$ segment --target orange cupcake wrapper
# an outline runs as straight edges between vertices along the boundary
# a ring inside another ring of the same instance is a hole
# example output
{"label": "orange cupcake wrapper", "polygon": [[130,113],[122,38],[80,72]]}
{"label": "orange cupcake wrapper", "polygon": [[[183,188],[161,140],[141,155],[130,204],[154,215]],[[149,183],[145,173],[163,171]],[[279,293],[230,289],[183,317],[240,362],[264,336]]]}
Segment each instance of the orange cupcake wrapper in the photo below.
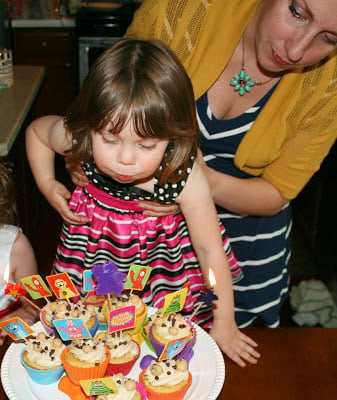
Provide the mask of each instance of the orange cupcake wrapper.
{"label": "orange cupcake wrapper", "polygon": [[61,356],[62,361],[66,372],[69,378],[74,384],[79,385],[80,380],[100,378],[104,377],[107,369],[110,358],[110,352],[108,348],[105,348],[106,354],[106,358],[104,362],[98,366],[92,367],[85,367],[83,368],[71,365],[65,360],[65,356],[69,349],[70,348],[66,348],[63,352]]}
{"label": "orange cupcake wrapper", "polygon": [[147,396],[149,400],[183,400],[192,382],[192,376],[190,372],[189,373],[189,377],[188,381],[186,385],[180,389],[173,391],[169,393],[162,393],[154,391],[148,388],[145,384],[143,378],[145,371],[143,370],[139,376],[139,380],[140,382],[144,387],[147,393]]}

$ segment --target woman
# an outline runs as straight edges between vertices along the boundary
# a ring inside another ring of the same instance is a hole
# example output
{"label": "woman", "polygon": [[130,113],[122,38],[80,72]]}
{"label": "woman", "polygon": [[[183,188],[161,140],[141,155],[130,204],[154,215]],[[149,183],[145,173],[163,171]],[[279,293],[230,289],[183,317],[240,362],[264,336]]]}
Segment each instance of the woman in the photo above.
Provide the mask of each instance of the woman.
{"label": "woman", "polygon": [[[241,328],[258,324],[275,328],[279,323],[279,312],[288,290],[288,264],[290,255],[291,203],[320,165],[336,138],[337,126],[337,67],[335,51],[337,40],[337,0],[245,0],[145,0],[135,16],[127,35],[161,39],[173,49],[184,64],[194,86],[201,136],[200,146],[207,164],[206,168],[214,199],[218,207],[218,214],[227,230],[232,246],[244,273],[244,279],[234,286],[237,323]],[[150,213],[165,213],[156,204],[140,203]]]}

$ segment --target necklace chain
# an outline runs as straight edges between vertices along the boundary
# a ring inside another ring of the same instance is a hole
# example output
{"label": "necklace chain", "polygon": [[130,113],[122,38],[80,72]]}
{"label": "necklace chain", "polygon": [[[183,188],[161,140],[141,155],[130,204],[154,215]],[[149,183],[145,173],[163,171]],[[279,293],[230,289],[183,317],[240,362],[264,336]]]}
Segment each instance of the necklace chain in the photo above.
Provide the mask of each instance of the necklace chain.
{"label": "necklace chain", "polygon": [[239,74],[235,74],[233,78],[230,82],[230,86],[234,86],[234,90],[238,92],[240,96],[242,96],[246,93],[250,92],[252,87],[255,86],[263,85],[271,81],[274,78],[271,78],[263,82],[261,82],[253,80],[249,74],[246,74],[245,65],[245,58],[244,53],[245,49],[244,44],[244,35],[243,33],[242,40],[242,63],[241,70]]}

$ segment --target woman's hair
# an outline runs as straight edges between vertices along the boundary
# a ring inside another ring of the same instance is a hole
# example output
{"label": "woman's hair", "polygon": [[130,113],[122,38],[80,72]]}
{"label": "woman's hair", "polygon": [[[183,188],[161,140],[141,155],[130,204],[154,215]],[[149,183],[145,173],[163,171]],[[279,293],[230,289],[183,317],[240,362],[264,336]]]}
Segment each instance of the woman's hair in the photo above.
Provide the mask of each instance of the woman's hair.
{"label": "woman's hair", "polygon": [[113,125],[112,134],[118,134],[130,119],[137,134],[141,137],[151,137],[169,140],[172,151],[167,152],[163,169],[160,174],[160,183],[169,182],[177,182],[186,170],[191,155],[196,155],[197,151],[199,132],[196,116],[194,93],[191,82],[179,60],[172,51],[159,41],[145,40],[134,38],[120,40],[114,44],[99,57],[91,68],[80,93],[69,109],[65,121],[65,126],[73,134],[73,146],[70,156],[74,162],[89,161],[92,156],[91,140],[93,132],[99,132],[111,121]]}
{"label": "woman's hair", "polygon": [[16,192],[14,184],[9,170],[3,161],[0,161],[0,226],[4,224],[18,225],[18,217],[16,205]]}

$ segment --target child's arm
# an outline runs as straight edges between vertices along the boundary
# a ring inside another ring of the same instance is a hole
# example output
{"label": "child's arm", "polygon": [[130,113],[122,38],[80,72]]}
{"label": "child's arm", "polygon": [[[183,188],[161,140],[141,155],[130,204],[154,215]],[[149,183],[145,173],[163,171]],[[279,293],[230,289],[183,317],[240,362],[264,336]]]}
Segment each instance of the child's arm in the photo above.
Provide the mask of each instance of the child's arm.
{"label": "child's arm", "polygon": [[[23,277],[33,275],[38,273],[36,259],[31,245],[25,235],[20,232],[17,237],[13,245],[10,259],[11,263],[11,278],[15,283],[19,283]],[[32,325],[39,319],[39,314],[37,310],[27,302],[22,301],[22,305],[12,313],[5,316],[2,320],[6,320],[15,316],[21,318],[30,325]],[[0,337],[0,346],[3,344],[6,334],[5,332],[1,332]]]}
{"label": "child's arm", "polygon": [[252,363],[257,363],[257,358],[261,355],[254,349],[257,345],[253,340],[238,330],[234,316],[234,303],[231,274],[222,242],[222,238],[215,206],[206,178],[199,164],[196,162],[194,166],[184,189],[177,199],[187,223],[192,243],[196,251],[205,280],[208,281],[208,274],[209,268],[212,268],[216,281],[216,285],[214,292],[218,296],[218,300],[214,302],[214,321],[210,332],[212,336],[217,342],[222,350],[234,361],[241,366],[246,366],[245,361]]}
{"label": "child's arm", "polygon": [[50,203],[62,217],[67,222],[73,224],[82,224],[87,222],[87,218],[80,217],[71,212],[66,201],[70,198],[71,194],[66,187],[55,179],[55,168],[54,163],[55,153],[64,154],[65,150],[71,148],[71,136],[65,129],[62,116],[47,116],[34,120],[28,127],[26,133],[26,147],[28,160],[37,185],[42,193]]}

